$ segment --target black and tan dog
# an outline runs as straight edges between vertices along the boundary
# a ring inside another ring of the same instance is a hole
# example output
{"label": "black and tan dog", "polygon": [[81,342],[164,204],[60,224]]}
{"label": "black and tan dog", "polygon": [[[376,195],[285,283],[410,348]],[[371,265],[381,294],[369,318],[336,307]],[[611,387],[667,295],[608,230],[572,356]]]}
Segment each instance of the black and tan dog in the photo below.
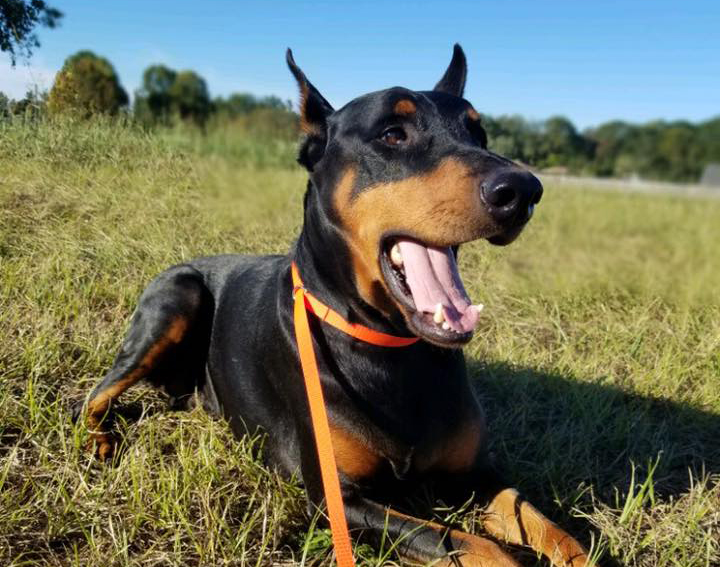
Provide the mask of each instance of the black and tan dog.
{"label": "black and tan dog", "polygon": [[[88,420],[99,457],[108,458],[114,451],[112,435],[102,428],[112,403],[126,389],[145,377],[179,400],[199,391],[207,408],[225,417],[238,437],[259,428],[268,433],[264,455],[279,470],[289,475],[299,470],[312,508],[324,501],[313,435],[293,331],[291,261],[296,261],[306,289],[347,319],[389,334],[420,337],[421,341],[405,348],[384,348],[361,342],[311,318],[311,324],[351,533],[376,542],[386,529],[405,557],[416,561],[466,565],[518,565],[495,541],[530,546],[559,566],[585,566],[588,555],[578,543],[495,477],[487,463],[485,422],[466,375],[461,347],[471,339],[480,311],[467,297],[455,262],[459,244],[479,239],[502,245],[512,242],[530,219],[543,190],[535,176],[487,149],[486,135],[477,112],[462,98],[466,75],[465,55],[457,45],[450,66],[433,90],[420,92],[397,87],[360,96],[336,112],[308,80],[288,52],[287,62],[300,87],[303,140],[298,161],[309,170],[303,230],[287,256],[228,255],[198,259],[163,271],[144,291],[121,350],[111,370],[89,398]],[[486,507],[484,526],[488,537],[474,536],[386,508],[387,496],[427,481],[448,488],[448,498],[472,495]]]}

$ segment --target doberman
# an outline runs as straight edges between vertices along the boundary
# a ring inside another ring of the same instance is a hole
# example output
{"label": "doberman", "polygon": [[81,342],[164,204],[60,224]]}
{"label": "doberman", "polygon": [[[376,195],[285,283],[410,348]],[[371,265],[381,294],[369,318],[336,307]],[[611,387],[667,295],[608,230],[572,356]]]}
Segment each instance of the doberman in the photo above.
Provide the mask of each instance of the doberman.
{"label": "doberman", "polygon": [[[113,401],[128,388],[145,377],[177,400],[199,395],[207,409],[225,417],[237,437],[260,429],[268,434],[262,455],[284,474],[300,473],[312,511],[323,504],[323,493],[308,406],[293,333],[291,263],[296,262],[306,289],[346,319],[389,334],[421,338],[406,348],[385,348],[363,343],[312,318],[311,325],[349,527],[372,544],[384,536],[399,542],[400,555],[418,563],[438,560],[440,565],[499,566],[519,565],[497,542],[529,546],[558,566],[582,567],[590,562],[582,546],[499,479],[487,457],[486,422],[468,381],[461,347],[471,339],[480,310],[468,300],[456,263],[459,244],[479,239],[501,246],[513,242],[530,219],[542,193],[542,184],[530,172],[490,151],[479,114],[463,97],[467,59],[457,44],[450,65],[432,91],[414,91],[399,86],[357,97],[336,112],[300,70],[288,49],[287,62],[301,89],[300,122],[304,137],[297,161],[309,171],[302,231],[288,255],[266,256],[226,255],[202,258],[169,268],[154,279],[142,294],[127,335],[112,368],[90,396],[86,414],[98,457],[110,458],[116,445],[104,423]],[[387,508],[389,497],[426,481],[448,488],[446,501],[459,501],[471,494],[484,507],[484,537],[475,536]]]}

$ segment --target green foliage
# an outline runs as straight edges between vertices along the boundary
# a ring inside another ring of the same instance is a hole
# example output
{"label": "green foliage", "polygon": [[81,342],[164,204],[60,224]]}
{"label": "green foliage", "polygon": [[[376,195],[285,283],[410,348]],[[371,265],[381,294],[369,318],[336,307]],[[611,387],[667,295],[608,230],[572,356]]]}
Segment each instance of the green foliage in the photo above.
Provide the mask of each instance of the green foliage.
{"label": "green foliage", "polygon": [[155,122],[169,125],[173,109],[173,102],[170,90],[176,80],[177,72],[163,65],[152,65],[145,70],[141,88],[136,92],[135,109],[135,117],[145,123]]}
{"label": "green foliage", "polygon": [[683,121],[669,122],[657,121],[639,125],[614,120],[580,134],[569,120],[563,117],[553,117],[543,122],[529,122],[517,115],[484,118],[491,149],[509,157],[540,169],[561,166],[571,172],[601,176],[627,177],[636,175],[644,178],[683,182],[696,182],[706,164],[720,161],[720,117],[698,124]]}
{"label": "green foliage", "polygon": [[214,107],[214,111],[219,120],[231,120],[259,109],[284,110],[291,111],[292,105],[290,101],[284,101],[276,96],[257,97],[250,93],[233,93],[226,99],[219,97],[213,101]]}
{"label": "green foliage", "polygon": [[567,118],[556,116],[548,119],[543,123],[542,140],[544,146],[539,149],[545,156],[546,165],[551,167],[556,165],[577,168],[579,164],[591,156],[593,144],[579,134],[572,123]]}
{"label": "green foliage", "polygon": [[89,51],[81,51],[66,59],[65,63],[57,75],[48,100],[48,109],[51,114],[72,113],[85,118],[102,113],[113,115],[128,103],[128,95],[121,86],[115,69],[107,59],[100,57]]}
{"label": "green foliage", "polygon": [[36,35],[32,32],[37,25],[41,25],[51,28],[58,26],[63,15],[59,10],[50,7],[42,0],[1,0],[0,5],[0,51],[8,52],[13,66],[19,54],[30,58],[33,49],[40,45]]}
{"label": "green foliage", "polygon": [[0,120],[9,116],[11,112],[11,99],[4,93],[0,91]]}
{"label": "green foliage", "polygon": [[47,95],[47,91],[29,90],[22,99],[18,100],[11,99],[0,91],[0,122],[11,120],[17,117],[34,120],[41,119],[46,115]]}
{"label": "green foliage", "polygon": [[136,93],[135,108],[135,117],[145,124],[157,124],[170,125],[175,117],[185,121],[190,121],[199,126],[204,126],[212,110],[212,106],[206,82],[202,77],[193,71],[188,70],[177,72],[163,65],[154,65],[147,68],[144,72],[142,86]]}
{"label": "green foliage", "polygon": [[585,132],[585,136],[595,143],[595,153],[587,168],[589,173],[604,176],[627,176],[633,174],[644,178],[683,182],[696,182],[708,163],[720,161],[720,143],[712,141],[715,134],[714,130],[720,122],[720,118],[697,124],[681,121],[672,122],[656,121],[641,125],[631,124],[619,121],[610,122]]}
{"label": "green foliage", "polygon": [[205,80],[193,71],[187,70],[178,73],[175,78],[169,89],[169,94],[174,106],[179,116],[183,120],[191,119],[197,124],[201,125],[205,123],[211,111],[211,106],[209,92]]}
{"label": "green foliage", "polygon": [[[543,121],[531,122],[519,116],[500,116],[483,118],[491,150],[541,170],[550,169],[584,175],[646,178],[673,181],[697,182],[706,164],[720,160],[720,117],[697,125],[686,122],[652,122],[641,126],[615,121],[581,133],[566,117],[555,116]],[[274,96],[258,97],[250,93],[236,93],[210,101],[207,87],[203,79],[192,71],[177,72],[163,65],[153,65],[144,71],[142,87],[136,93],[134,117],[143,124],[168,126],[183,133],[165,132],[179,146],[204,154],[211,153],[273,167],[292,167],[294,153],[288,149],[299,133],[297,116],[293,113],[291,103]],[[198,136],[179,125],[178,121],[202,126],[202,131],[208,137]],[[249,143],[250,138],[269,142],[259,145]]]}
{"label": "green foliage", "polygon": [[[203,155],[216,155],[254,164],[259,167],[294,168],[296,154],[295,145],[299,132],[297,115],[291,111],[291,103],[274,96],[258,97],[249,93],[235,93],[226,98],[218,97],[211,102],[205,82],[200,76],[191,71],[177,72],[163,65],[154,65],[145,69],[141,88],[136,92],[134,116],[137,121],[147,126],[165,126],[159,136],[180,148]],[[200,131],[194,126],[201,126]]]}
{"label": "green foliage", "polygon": [[276,140],[295,143],[299,135],[299,123],[298,116],[290,110],[283,108],[258,106],[246,112],[231,117],[221,112],[214,113],[209,124],[209,129],[224,130],[230,133],[235,132],[242,136],[262,140]]}
{"label": "green foliage", "polygon": [[297,115],[286,110],[258,109],[230,121],[220,120],[213,116],[205,129],[200,129],[190,124],[179,122],[170,127],[158,130],[156,135],[174,146],[193,154],[230,160],[235,163],[246,163],[258,168],[271,168],[296,169],[297,139],[299,131]]}
{"label": "green foliage", "polygon": [[258,97],[249,93],[235,93],[226,98],[218,97],[211,102],[205,80],[193,71],[179,72],[159,64],[148,67],[143,74],[142,86],[136,93],[134,112],[135,118],[144,124],[170,126],[179,120],[196,124],[204,127],[209,119],[211,128],[224,128],[233,122],[230,128],[238,128],[266,138],[273,137],[285,140],[297,136],[296,120],[290,101],[284,101],[275,96]]}

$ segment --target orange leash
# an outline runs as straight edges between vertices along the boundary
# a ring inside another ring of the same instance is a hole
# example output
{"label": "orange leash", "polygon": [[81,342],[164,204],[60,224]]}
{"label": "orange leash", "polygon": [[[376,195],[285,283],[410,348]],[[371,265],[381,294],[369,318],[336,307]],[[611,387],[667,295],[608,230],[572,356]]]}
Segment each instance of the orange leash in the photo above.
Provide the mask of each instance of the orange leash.
{"label": "orange leash", "polygon": [[361,325],[347,322],[337,313],[313,296],[303,287],[296,264],[292,263],[295,333],[309,404],[319,460],[322,480],[337,563],[339,567],[355,567],[351,546],[329,426],[312,339],[307,312],[308,310],[327,323],[353,337],[378,346],[399,347],[411,345],[420,339],[397,337],[378,332]]}

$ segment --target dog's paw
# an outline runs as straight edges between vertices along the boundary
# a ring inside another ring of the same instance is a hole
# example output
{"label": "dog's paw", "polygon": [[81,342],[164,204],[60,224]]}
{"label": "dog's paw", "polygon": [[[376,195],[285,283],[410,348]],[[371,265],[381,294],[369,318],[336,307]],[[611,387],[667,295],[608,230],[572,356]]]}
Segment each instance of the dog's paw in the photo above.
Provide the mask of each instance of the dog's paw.
{"label": "dog's paw", "polygon": [[114,434],[106,432],[101,433],[93,433],[87,443],[86,448],[88,452],[93,453],[98,460],[103,462],[111,460],[116,453],[118,445],[118,440]]}

